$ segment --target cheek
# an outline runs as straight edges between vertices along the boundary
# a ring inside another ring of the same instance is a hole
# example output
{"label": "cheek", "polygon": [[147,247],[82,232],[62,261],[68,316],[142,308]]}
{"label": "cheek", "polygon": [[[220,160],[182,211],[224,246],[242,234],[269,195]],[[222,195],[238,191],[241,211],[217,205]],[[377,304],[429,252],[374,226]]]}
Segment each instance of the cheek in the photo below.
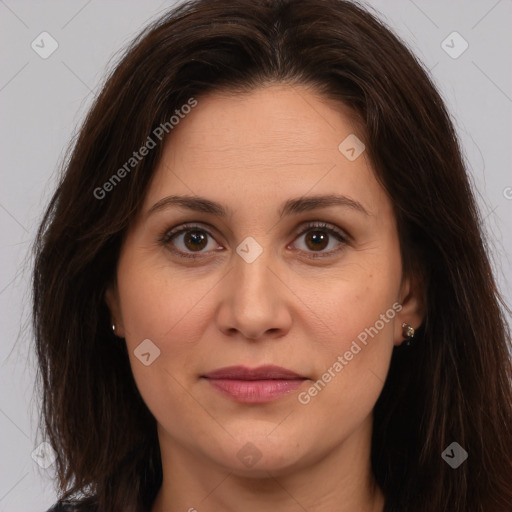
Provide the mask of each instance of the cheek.
{"label": "cheek", "polygon": [[[137,258],[131,257],[119,261],[118,284],[125,336],[133,374],[142,395],[150,408],[152,403],[156,408],[160,400],[165,401],[179,399],[180,387],[171,376],[175,376],[183,384],[193,381],[196,376],[192,369],[197,367],[202,345],[196,346],[202,337],[208,317],[206,296],[218,280],[193,278],[159,264],[152,264],[150,257],[148,263],[141,257]],[[149,351],[150,356],[141,357]],[[151,362],[147,367],[144,362]]]}
{"label": "cheek", "polygon": [[[325,302],[325,314],[331,321],[332,331],[338,336],[334,347],[338,353],[350,350],[353,341],[359,340],[362,347],[368,348],[370,344],[365,346],[364,342],[370,340],[381,340],[385,342],[392,340],[394,319],[400,306],[397,302],[401,276],[400,259],[395,258],[390,251],[379,250],[366,255],[353,264],[347,265],[342,274],[332,280],[334,284],[329,291],[328,298]],[[357,359],[361,359],[362,353],[368,350],[362,350]]]}
{"label": "cheek", "polygon": [[[158,421],[165,422],[169,410],[181,410],[185,419],[193,402],[183,386],[187,386],[183,373],[184,368],[191,368],[190,360],[194,358],[194,347],[190,340],[196,339],[198,326],[189,320],[201,309],[198,303],[204,292],[200,286],[195,288],[187,285],[175,277],[171,280],[169,269],[138,265],[133,261],[120,262],[118,283],[126,342],[133,376],[140,393],[149,409]],[[189,293],[182,293],[182,289],[193,290]]]}
{"label": "cheek", "polygon": [[381,391],[388,372],[393,346],[396,317],[402,306],[397,302],[400,278],[400,259],[395,259],[391,254],[385,256],[380,251],[380,258],[368,258],[365,264],[354,266],[350,276],[346,271],[343,279],[339,279],[339,285],[330,289],[329,300],[325,300],[325,315],[331,319],[330,343],[324,344],[320,363],[317,368],[316,383],[306,391],[303,402],[310,400],[317,404],[312,407],[328,406],[334,415],[343,416],[361,413],[362,418],[371,411]]}
{"label": "cheek", "polygon": [[359,379],[362,373],[373,371],[379,376],[385,376],[393,347],[395,319],[398,311],[401,307],[399,303],[395,301],[395,295],[387,288],[378,289],[375,285],[372,291],[367,293],[356,291],[344,295],[336,302],[332,302],[338,314],[336,322],[332,329],[337,335],[330,347],[328,359],[323,361],[326,370],[336,365],[330,373],[343,374],[352,378]]}
{"label": "cheek", "polygon": [[149,257],[145,262],[143,255],[139,256],[135,254],[133,258],[120,261],[118,272],[118,283],[121,309],[126,333],[126,339],[129,344],[135,344],[147,338],[154,340],[158,344],[163,343],[164,340],[182,338],[187,335],[184,331],[191,324],[186,320],[201,310],[201,299],[207,291],[205,282],[201,280],[186,278],[168,267],[153,263]]}
{"label": "cheek", "polygon": [[393,327],[397,304],[392,302],[390,293],[366,296],[360,294],[357,300],[355,295],[348,294],[332,304],[337,306],[338,320],[332,331],[339,335],[331,338],[332,342],[325,350],[318,362],[315,379],[298,398],[307,413],[308,421],[312,430],[323,430],[327,437],[332,436],[349,435],[372,411],[384,385],[388,371],[393,348]]}

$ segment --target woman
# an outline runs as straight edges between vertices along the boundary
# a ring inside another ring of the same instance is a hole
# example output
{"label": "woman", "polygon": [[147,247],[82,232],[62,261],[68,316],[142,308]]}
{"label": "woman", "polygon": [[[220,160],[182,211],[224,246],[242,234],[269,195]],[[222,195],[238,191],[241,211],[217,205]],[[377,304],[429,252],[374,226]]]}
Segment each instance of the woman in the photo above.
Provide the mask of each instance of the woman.
{"label": "woman", "polygon": [[452,124],[442,100],[419,63],[384,25],[354,3],[340,0],[268,1],[201,0],[180,5],[142,33],[132,44],[107,81],[87,117],[41,225],[35,245],[34,324],[43,395],[41,424],[55,451],[61,501],[52,510],[139,511],[300,510],[321,511],[507,511],[512,507],[512,407],[510,333],[482,239],[481,222]]}

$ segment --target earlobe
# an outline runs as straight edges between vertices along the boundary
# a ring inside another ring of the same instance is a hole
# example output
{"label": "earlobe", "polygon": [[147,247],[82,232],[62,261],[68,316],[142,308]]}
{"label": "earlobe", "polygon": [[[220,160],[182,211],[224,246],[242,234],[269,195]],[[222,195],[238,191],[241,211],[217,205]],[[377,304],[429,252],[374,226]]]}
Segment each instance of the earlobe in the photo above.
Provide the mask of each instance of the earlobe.
{"label": "earlobe", "polygon": [[111,318],[111,327],[114,334],[118,337],[124,338],[124,327],[121,316],[120,311],[118,295],[117,290],[114,286],[109,286],[106,291],[104,296],[105,302],[110,312]]}
{"label": "earlobe", "polygon": [[423,322],[425,309],[423,290],[423,282],[416,276],[405,279],[400,294],[400,303],[402,308],[396,318],[394,343],[397,347],[405,341],[409,342],[414,335],[414,331],[418,329]]}

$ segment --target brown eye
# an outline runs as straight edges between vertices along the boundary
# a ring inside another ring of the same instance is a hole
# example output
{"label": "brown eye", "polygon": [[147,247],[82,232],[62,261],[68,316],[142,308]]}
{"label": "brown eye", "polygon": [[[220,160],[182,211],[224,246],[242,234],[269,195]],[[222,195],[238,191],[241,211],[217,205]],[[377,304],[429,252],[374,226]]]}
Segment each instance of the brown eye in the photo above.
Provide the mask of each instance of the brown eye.
{"label": "brown eye", "polygon": [[[196,258],[205,255],[219,247],[212,243],[212,247],[208,251],[208,238],[215,239],[209,232],[197,225],[183,225],[178,228],[167,232],[160,239],[162,244],[166,246],[174,253],[186,258]],[[308,254],[310,258],[326,257],[338,252],[344,247],[347,241],[347,237],[342,231],[335,227],[324,223],[315,223],[307,225],[305,229],[297,236],[296,240],[305,235],[304,239],[303,248],[299,248],[299,250]],[[327,251],[328,246],[335,245]]]}
{"label": "brown eye", "polygon": [[[313,223],[315,224],[310,224],[298,235],[297,239],[305,235],[304,242],[304,248],[300,250],[311,254],[310,257],[314,258],[328,256],[341,250],[347,242],[347,238],[342,231],[328,224],[322,223]],[[328,250],[324,250],[330,245],[335,247]],[[319,253],[317,254],[312,254],[310,253]],[[337,241],[337,243],[331,243]]]}
{"label": "brown eye", "polygon": [[327,235],[321,231],[310,231],[306,237],[306,242],[307,246],[313,250],[322,250],[326,247],[329,240],[329,235]]}
{"label": "brown eye", "polygon": [[190,250],[194,251],[198,250],[199,251],[205,248],[207,244],[207,237],[208,235],[201,231],[186,231],[183,241],[184,245]]}
{"label": "brown eye", "polygon": [[[201,257],[204,254],[211,251],[205,250],[208,246],[208,238],[213,238],[209,232],[197,226],[193,225],[189,226],[185,225],[177,229],[165,233],[161,238],[161,242],[171,250],[180,256],[191,258]],[[212,250],[219,246],[212,243]]]}

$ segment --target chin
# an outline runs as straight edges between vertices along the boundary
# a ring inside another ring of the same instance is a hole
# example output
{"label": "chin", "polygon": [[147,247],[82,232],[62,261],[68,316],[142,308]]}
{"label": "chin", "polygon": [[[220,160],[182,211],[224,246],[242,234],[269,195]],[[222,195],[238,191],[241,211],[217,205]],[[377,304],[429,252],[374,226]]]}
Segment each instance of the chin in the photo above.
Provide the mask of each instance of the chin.
{"label": "chin", "polygon": [[222,454],[222,461],[218,461],[236,475],[254,478],[269,478],[269,472],[272,476],[283,475],[292,472],[298,468],[302,456],[299,452],[299,443],[293,440],[291,436],[286,437],[267,435],[272,431],[267,429],[265,434],[255,435],[239,435],[236,440],[227,447],[227,451]]}

